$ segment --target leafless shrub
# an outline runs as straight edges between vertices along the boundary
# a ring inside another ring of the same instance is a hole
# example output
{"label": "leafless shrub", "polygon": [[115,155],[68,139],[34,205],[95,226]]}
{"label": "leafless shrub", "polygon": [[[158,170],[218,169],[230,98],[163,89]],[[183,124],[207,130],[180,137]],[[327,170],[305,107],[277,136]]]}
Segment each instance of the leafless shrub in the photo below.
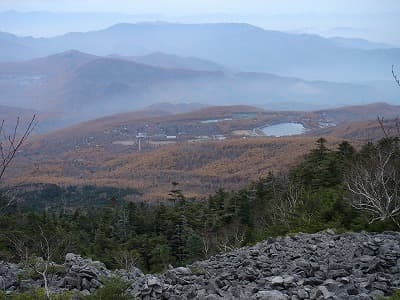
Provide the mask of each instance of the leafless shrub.
{"label": "leafless shrub", "polygon": [[289,180],[287,176],[280,175],[274,180],[272,182],[273,199],[275,199],[273,203],[271,203],[271,212],[273,221],[275,224],[279,224],[283,223],[290,229],[290,221],[294,213],[298,206],[302,204],[302,196],[304,192],[304,188],[303,188],[298,184]]}
{"label": "leafless shrub", "polygon": [[391,219],[400,227],[397,219],[400,214],[400,159],[399,157],[400,143],[398,138],[386,138],[375,144],[371,144],[367,150],[356,159],[347,173],[345,178],[345,182],[348,189],[352,194],[351,203],[356,208],[368,212],[371,216],[371,223],[378,220],[383,220]]}
{"label": "leafless shrub", "polygon": [[49,278],[51,279],[50,273],[56,265],[54,261],[57,256],[64,255],[69,247],[69,237],[65,236],[61,238],[53,232],[53,228],[43,230],[42,226],[38,225],[35,228],[35,233],[36,237],[29,236],[23,233],[13,232],[2,234],[5,236],[14,252],[15,256],[19,259],[20,263],[26,268],[37,274],[43,279],[44,287],[46,295],[46,299],[50,299]]}
{"label": "leafless shrub", "polygon": [[218,234],[217,239],[217,247],[220,252],[227,252],[232,251],[239,248],[243,246],[243,243],[245,239],[245,232],[242,227],[238,224],[232,224],[229,229],[225,229],[220,233]]}
{"label": "leafless shrub", "polygon": [[136,267],[139,256],[140,255],[136,252],[132,250],[131,251],[127,250],[123,250],[119,252],[114,256],[114,257],[119,266],[126,270],[130,271],[134,269]]}

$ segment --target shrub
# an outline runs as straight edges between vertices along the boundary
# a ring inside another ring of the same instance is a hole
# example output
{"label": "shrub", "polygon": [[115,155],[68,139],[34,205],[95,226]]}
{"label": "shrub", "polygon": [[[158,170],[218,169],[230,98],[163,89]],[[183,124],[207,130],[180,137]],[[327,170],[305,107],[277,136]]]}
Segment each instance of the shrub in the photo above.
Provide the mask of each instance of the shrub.
{"label": "shrub", "polygon": [[195,275],[199,276],[207,274],[207,270],[202,268],[193,267],[189,267],[189,268],[191,271],[193,275]]}
{"label": "shrub", "polygon": [[135,298],[125,290],[129,287],[131,283],[116,277],[112,278],[103,280],[104,286],[97,290],[93,295],[83,297],[84,300],[105,300],[109,299],[118,300],[134,300]]}

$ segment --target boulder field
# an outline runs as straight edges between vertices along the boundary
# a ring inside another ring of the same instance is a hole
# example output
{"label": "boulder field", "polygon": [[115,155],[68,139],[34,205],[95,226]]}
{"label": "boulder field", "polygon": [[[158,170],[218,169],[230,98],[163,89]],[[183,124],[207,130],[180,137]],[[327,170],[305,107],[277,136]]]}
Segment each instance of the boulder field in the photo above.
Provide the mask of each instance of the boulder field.
{"label": "boulder field", "polygon": [[[323,233],[311,234],[303,234],[269,239],[250,247],[241,248],[234,251],[214,256],[207,260],[196,262],[185,267],[171,268],[163,274],[144,274],[137,268],[130,270],[108,270],[102,263],[83,258],[71,253],[67,254],[64,265],[57,265],[57,271],[49,276],[49,284],[51,291],[57,293],[67,290],[74,291],[78,295],[88,295],[102,287],[104,278],[116,276],[130,283],[127,291],[139,299],[202,299],[206,300],[225,299],[295,300],[303,299],[380,299],[385,296],[390,296],[395,290],[400,289],[400,232],[370,233],[353,233],[335,234],[329,230]],[[27,278],[21,275],[27,273],[26,269],[15,264],[0,262],[0,289],[7,291],[24,291],[43,286],[43,280],[39,278]]]}

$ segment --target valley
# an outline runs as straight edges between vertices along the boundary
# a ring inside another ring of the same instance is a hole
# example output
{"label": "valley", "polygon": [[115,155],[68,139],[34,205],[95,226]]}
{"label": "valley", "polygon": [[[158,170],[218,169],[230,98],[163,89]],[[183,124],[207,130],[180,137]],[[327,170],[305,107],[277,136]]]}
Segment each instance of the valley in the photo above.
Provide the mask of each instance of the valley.
{"label": "valley", "polygon": [[[156,201],[165,198],[172,187],[172,182],[178,182],[186,196],[204,198],[221,187],[229,189],[237,189],[267,175],[270,171],[283,172],[303,159],[304,155],[313,148],[317,139],[322,136],[328,139],[329,146],[333,149],[345,138],[355,146],[367,141],[378,139],[384,135],[375,116],[379,115],[389,120],[400,114],[400,107],[381,103],[361,106],[345,107],[337,109],[311,112],[293,111],[269,111],[249,106],[230,106],[208,107],[176,114],[168,112],[168,105],[159,105],[165,110],[157,110],[156,105],[146,110],[115,115],[86,122],[53,132],[31,137],[19,155],[20,159],[8,173],[7,184],[18,185],[24,188],[28,184],[48,184],[86,186],[90,185],[123,188],[131,188],[140,192],[126,199],[137,201],[145,200]],[[304,132],[288,132],[287,125],[294,125],[296,129],[305,128]],[[267,132],[283,126],[280,130]],[[355,121],[365,119],[370,121]]]}

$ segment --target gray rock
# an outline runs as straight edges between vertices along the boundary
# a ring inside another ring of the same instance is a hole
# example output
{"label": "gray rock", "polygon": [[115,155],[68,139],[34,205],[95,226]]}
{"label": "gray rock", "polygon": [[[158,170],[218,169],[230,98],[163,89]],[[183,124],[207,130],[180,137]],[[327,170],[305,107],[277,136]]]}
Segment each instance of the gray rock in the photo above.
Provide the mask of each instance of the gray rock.
{"label": "gray rock", "polygon": [[287,287],[293,284],[295,280],[296,279],[292,276],[285,276],[283,282],[285,287]]}
{"label": "gray rock", "polygon": [[32,279],[27,279],[25,280],[21,280],[19,283],[19,289],[22,291],[28,291],[33,290],[38,287],[37,283]]}
{"label": "gray rock", "polygon": [[299,299],[305,299],[309,298],[309,293],[303,289],[300,289],[297,291],[297,295]]}
{"label": "gray rock", "polygon": [[102,285],[99,281],[95,279],[91,279],[90,284],[91,287],[96,289],[101,287]]}
{"label": "gray rock", "polygon": [[358,295],[358,298],[361,300],[371,300],[371,298],[368,294],[362,293]]}
{"label": "gray rock", "polygon": [[90,281],[85,278],[83,278],[81,284],[82,289],[85,290],[90,290],[91,286]]}
{"label": "gray rock", "polygon": [[185,267],[180,267],[173,269],[174,272],[181,275],[191,275],[192,273],[190,269]]}
{"label": "gray rock", "polygon": [[206,300],[220,300],[221,298],[220,296],[215,294],[210,294],[212,295],[208,295],[203,299]]}
{"label": "gray rock", "polygon": [[76,257],[76,255],[72,253],[67,253],[65,257],[65,261],[68,262],[69,262],[73,261]]}
{"label": "gray rock", "polygon": [[377,300],[382,299],[384,296],[385,295],[383,291],[379,290],[373,290],[373,291],[369,293],[369,295],[372,299]]}
{"label": "gray rock", "polygon": [[156,277],[150,277],[147,281],[147,283],[149,287],[157,285],[160,285],[160,280]]}
{"label": "gray rock", "polygon": [[288,297],[281,292],[276,290],[271,290],[273,291],[260,291],[255,295],[255,299],[260,300],[288,300]]}
{"label": "gray rock", "polygon": [[333,292],[333,293],[340,289],[343,285],[343,284],[332,279],[328,279],[324,281],[323,286],[325,286],[328,290],[329,292]]}
{"label": "gray rock", "polygon": [[[396,288],[400,287],[400,233],[388,232],[379,234],[359,233],[350,233],[337,235],[331,233],[301,234],[292,237],[272,238],[251,247],[247,247],[212,257],[208,260],[196,262],[187,267],[170,268],[165,274],[155,275],[145,275],[138,269],[109,271],[102,263],[83,258],[73,253],[68,253],[65,258],[65,272],[59,272],[48,279],[53,292],[62,292],[65,288],[75,292],[93,293],[102,286],[102,279],[116,276],[133,284],[127,290],[138,299],[289,299],[297,300],[308,299],[377,299],[384,295],[388,296]],[[0,262],[0,287],[7,292],[14,291],[30,290],[43,286],[43,279],[26,279],[18,280],[21,276],[30,272],[22,266]],[[192,274],[191,269],[204,270]]]}
{"label": "gray rock", "polygon": [[271,280],[272,285],[283,285],[284,281],[283,277],[279,276],[275,276],[277,277],[273,277]]}
{"label": "gray rock", "polygon": [[322,296],[324,300],[325,299],[329,299],[333,298],[334,294],[335,293],[328,292],[330,291],[326,288],[328,287],[323,286],[319,286],[317,289],[316,296],[319,297],[317,296]]}
{"label": "gray rock", "polygon": [[89,293],[91,292],[86,289],[85,289],[79,293],[83,296],[90,296],[91,293]]}
{"label": "gray rock", "polygon": [[69,288],[75,288],[79,290],[81,289],[81,278],[80,278],[76,276],[66,276],[64,282],[66,287]]}
{"label": "gray rock", "polygon": [[375,282],[371,284],[372,288],[383,291],[384,292],[388,290],[388,286],[386,282]]}

